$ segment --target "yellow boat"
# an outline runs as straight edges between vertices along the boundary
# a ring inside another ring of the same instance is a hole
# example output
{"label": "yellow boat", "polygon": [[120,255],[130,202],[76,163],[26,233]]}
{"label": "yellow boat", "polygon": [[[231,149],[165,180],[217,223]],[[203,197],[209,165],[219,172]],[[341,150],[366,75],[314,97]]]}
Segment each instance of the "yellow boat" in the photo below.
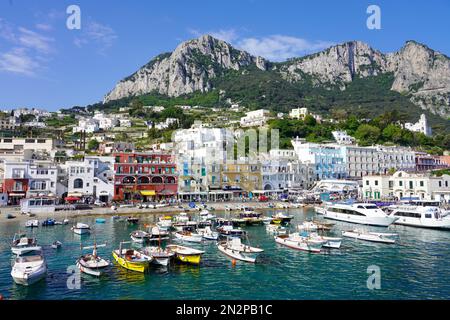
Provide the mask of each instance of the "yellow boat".
{"label": "yellow boat", "polygon": [[281,224],[282,222],[282,220],[280,219],[274,219],[272,220],[273,224]]}
{"label": "yellow boat", "polygon": [[149,266],[150,260],[142,256],[138,251],[131,249],[119,249],[112,252],[113,257],[118,264],[126,269],[138,272],[145,272]]}
{"label": "yellow boat", "polygon": [[168,245],[166,248],[175,253],[175,258],[180,261],[184,263],[195,264],[200,264],[202,255],[206,252],[204,251],[178,245]]}

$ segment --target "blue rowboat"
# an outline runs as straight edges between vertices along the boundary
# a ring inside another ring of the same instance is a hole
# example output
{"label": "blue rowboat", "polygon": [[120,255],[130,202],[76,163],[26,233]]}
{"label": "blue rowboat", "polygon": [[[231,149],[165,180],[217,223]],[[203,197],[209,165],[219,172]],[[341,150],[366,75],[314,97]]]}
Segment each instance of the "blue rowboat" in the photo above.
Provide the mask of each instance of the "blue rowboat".
{"label": "blue rowboat", "polygon": [[96,223],[105,223],[106,221],[106,219],[102,218],[98,218],[94,221],[96,221]]}

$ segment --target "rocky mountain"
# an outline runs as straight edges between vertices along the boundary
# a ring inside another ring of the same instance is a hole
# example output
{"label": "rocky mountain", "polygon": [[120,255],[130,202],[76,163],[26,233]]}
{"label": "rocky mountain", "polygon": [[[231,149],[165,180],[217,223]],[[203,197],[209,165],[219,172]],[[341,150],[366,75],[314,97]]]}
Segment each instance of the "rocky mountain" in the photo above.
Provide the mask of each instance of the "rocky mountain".
{"label": "rocky mountain", "polygon": [[294,58],[282,63],[271,63],[263,58],[253,56],[247,52],[235,49],[230,44],[207,35],[182,43],[171,53],[160,55],[141,68],[135,73],[119,82],[113,90],[105,96],[104,102],[156,92],[171,97],[176,97],[197,92],[206,92],[216,89],[224,91],[220,86],[220,80],[234,71],[240,71],[233,81],[246,81],[243,79],[250,71],[262,78],[270,76],[277,79],[272,83],[287,82],[283,87],[292,91],[292,85],[303,91],[305,81],[317,88],[346,90],[350,84],[359,79],[368,79],[382,75],[392,75],[393,79],[389,89],[408,97],[412,103],[435,114],[446,118],[450,117],[450,59],[444,55],[414,41],[409,41],[397,52],[385,54],[362,42],[353,41],[331,47],[321,52],[299,58]]}
{"label": "rocky mountain", "polygon": [[104,100],[106,102],[119,99],[130,96],[144,94],[154,91],[172,97],[192,93],[196,91],[206,92],[212,88],[210,79],[220,76],[226,70],[239,70],[243,67],[253,65],[265,71],[266,61],[260,57],[255,57],[244,51],[237,50],[227,43],[221,40],[216,39],[208,35],[205,35],[200,38],[181,43],[172,53],[164,54],[157,57],[141,68],[135,73],[119,82],[113,90],[107,94]]}

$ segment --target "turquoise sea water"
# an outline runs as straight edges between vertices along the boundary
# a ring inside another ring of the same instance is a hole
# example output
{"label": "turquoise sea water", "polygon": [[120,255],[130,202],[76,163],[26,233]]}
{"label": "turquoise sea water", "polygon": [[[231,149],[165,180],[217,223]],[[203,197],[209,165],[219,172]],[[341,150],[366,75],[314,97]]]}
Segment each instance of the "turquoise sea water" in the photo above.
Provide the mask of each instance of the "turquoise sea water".
{"label": "turquoise sea water", "polygon": [[[265,251],[256,265],[239,262],[233,267],[230,259],[219,252],[213,242],[189,246],[200,248],[206,251],[201,266],[175,265],[165,269],[152,269],[146,274],[135,273],[121,268],[113,264],[105,276],[99,279],[82,274],[80,289],[68,289],[66,283],[69,276],[67,269],[80,255],[80,241],[85,245],[93,244],[93,235],[80,236],[70,232],[70,226],[76,221],[72,219],[68,226],[58,226],[28,230],[28,234],[34,234],[44,249],[49,271],[46,279],[29,287],[17,286],[10,275],[12,260],[10,242],[15,232],[26,229],[17,221],[6,221],[0,225],[0,293],[7,299],[217,299],[450,299],[450,232],[395,226],[388,229],[400,235],[400,243],[395,245],[378,244],[344,239],[342,249],[322,254],[313,254],[294,250],[277,245],[264,226],[247,227],[251,245],[261,246]],[[107,248],[99,248],[99,255],[112,261],[111,251],[118,247],[120,241],[129,240],[130,232],[140,227],[106,218],[106,224],[95,224],[95,217],[76,218],[94,227],[98,244],[107,241]],[[367,268],[372,265],[380,266],[381,273],[381,290],[371,290],[367,289]],[[295,216],[294,224],[315,216],[312,209],[294,209],[288,211]],[[333,233],[338,236],[341,230],[356,227],[351,224],[337,222]],[[157,215],[141,216],[140,224],[156,222]],[[49,246],[56,240],[62,241],[63,246],[58,252]],[[371,228],[382,232],[387,229]]]}

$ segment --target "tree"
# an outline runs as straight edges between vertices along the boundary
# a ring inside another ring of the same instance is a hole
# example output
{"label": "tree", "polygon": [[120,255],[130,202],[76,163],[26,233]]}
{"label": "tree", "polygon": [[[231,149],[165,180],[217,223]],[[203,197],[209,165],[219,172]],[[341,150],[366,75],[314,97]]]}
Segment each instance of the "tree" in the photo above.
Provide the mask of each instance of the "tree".
{"label": "tree", "polygon": [[88,149],[91,150],[97,150],[99,146],[99,142],[96,140],[93,139],[88,142]]}
{"label": "tree", "polygon": [[402,141],[403,131],[402,133],[402,128],[398,126],[393,124],[390,124],[386,126],[386,127],[382,132],[382,136],[384,141],[388,141],[396,143],[400,143]]}
{"label": "tree", "polygon": [[374,126],[367,124],[361,124],[358,128],[355,133],[355,137],[359,140],[360,144],[365,146],[370,145],[376,144],[380,136],[380,129]]}

